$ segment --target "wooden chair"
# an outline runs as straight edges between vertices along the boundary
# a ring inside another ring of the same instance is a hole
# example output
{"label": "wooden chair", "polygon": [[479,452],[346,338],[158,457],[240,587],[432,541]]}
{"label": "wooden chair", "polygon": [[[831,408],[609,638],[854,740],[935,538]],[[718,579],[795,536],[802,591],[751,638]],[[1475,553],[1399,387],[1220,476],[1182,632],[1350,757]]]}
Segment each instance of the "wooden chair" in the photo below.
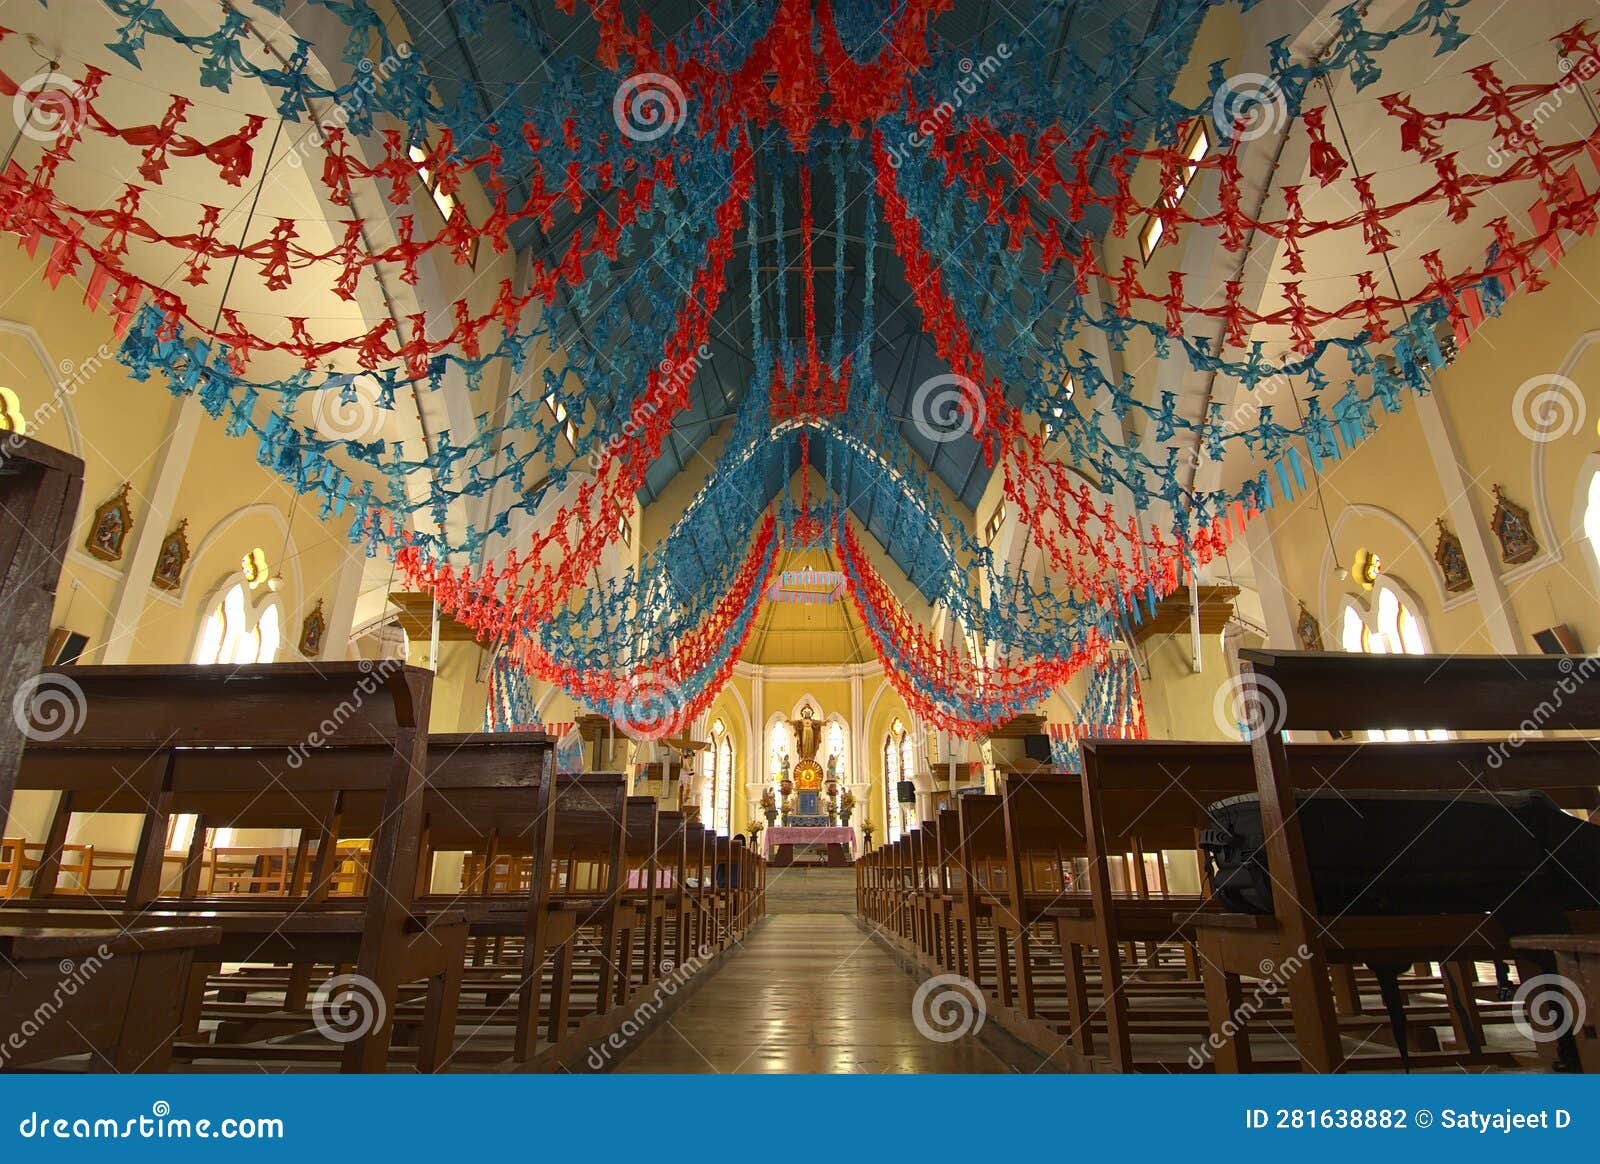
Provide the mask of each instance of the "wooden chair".
{"label": "wooden chair", "polygon": [[[1293,968],[1286,981],[1300,1057],[1311,1071],[1333,1071],[1361,1065],[1342,1045],[1331,985],[1333,965],[1364,963],[1459,962],[1517,957],[1499,922],[1483,914],[1384,917],[1320,915],[1294,799],[1295,788],[1318,789],[1297,776],[1281,731],[1434,729],[1475,732],[1513,731],[1537,712],[1543,729],[1593,732],[1600,724],[1600,684],[1584,683],[1597,660],[1534,656],[1389,656],[1249,650],[1241,652],[1242,700],[1277,714],[1253,742],[1253,756],[1274,899],[1273,915],[1209,914],[1196,918],[1218,1071],[1238,1071],[1251,1065],[1247,1030],[1235,1021],[1242,1002],[1241,974],[1255,975],[1263,963]],[[1356,765],[1325,773],[1325,785],[1340,792],[1374,788],[1409,791],[1478,792],[1541,791],[1594,798],[1595,786],[1592,740],[1551,740],[1541,744],[1515,737],[1407,745],[1368,745]],[[1594,913],[1569,918],[1573,929],[1595,929]],[[1455,1062],[1479,1058],[1469,1053],[1444,1057]]]}
{"label": "wooden chair", "polygon": [[[367,662],[230,667],[173,666],[81,667],[62,669],[84,694],[86,712],[79,732],[29,745],[17,786],[59,793],[57,808],[28,898],[5,901],[0,920],[25,925],[142,924],[181,925],[195,918],[222,929],[221,947],[193,972],[184,1031],[197,1032],[208,975],[225,961],[351,966],[368,985],[378,1021],[342,1047],[256,1047],[250,1055],[291,1058],[325,1051],[348,1071],[382,1071],[388,1062],[392,1018],[402,982],[427,980],[428,1002],[416,1061],[425,1071],[438,1067],[449,1047],[466,937],[465,919],[458,911],[422,911],[415,905],[415,877],[422,815],[431,673],[404,666],[375,671]],[[316,858],[302,894],[207,898],[199,891],[205,836],[210,827],[298,829],[316,839]],[[67,829],[76,812],[125,812],[140,816],[140,833],[125,893],[112,897],[57,892]],[[360,898],[336,899],[328,894],[341,816],[348,811],[379,822],[371,845],[370,890]],[[185,812],[199,817],[190,855],[175,891],[163,894],[162,869],[169,817]],[[183,1053],[238,1056],[240,1050],[184,1042]]]}

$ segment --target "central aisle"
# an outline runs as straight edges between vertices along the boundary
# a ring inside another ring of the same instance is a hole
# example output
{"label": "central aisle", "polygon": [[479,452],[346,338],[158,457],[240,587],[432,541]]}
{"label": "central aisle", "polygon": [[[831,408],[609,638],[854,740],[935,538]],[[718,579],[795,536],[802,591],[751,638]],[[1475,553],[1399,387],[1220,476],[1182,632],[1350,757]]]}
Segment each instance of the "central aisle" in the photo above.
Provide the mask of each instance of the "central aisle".
{"label": "central aisle", "polygon": [[698,991],[616,1068],[627,1073],[1001,1073],[1010,1069],[972,1034],[944,1044],[924,1037],[913,1022],[912,1005],[918,983],[843,913],[793,913],[770,916]]}

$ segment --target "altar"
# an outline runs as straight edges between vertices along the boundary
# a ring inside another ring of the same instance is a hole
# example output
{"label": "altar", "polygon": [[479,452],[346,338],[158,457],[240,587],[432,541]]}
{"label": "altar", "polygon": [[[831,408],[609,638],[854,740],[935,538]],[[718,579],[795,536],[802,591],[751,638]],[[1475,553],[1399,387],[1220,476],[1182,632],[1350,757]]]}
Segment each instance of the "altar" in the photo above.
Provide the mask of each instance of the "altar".
{"label": "altar", "polygon": [[820,850],[826,853],[829,866],[847,866],[853,858],[854,831],[850,828],[842,826],[773,826],[762,833],[765,851],[770,863],[777,867],[790,866],[801,853]]}

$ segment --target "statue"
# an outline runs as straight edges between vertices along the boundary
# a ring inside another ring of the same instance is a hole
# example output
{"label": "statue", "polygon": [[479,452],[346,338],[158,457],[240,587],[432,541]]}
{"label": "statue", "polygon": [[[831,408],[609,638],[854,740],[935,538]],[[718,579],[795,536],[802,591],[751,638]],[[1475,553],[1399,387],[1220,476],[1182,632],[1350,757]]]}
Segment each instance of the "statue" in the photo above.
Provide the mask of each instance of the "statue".
{"label": "statue", "polygon": [[814,710],[808,705],[802,710],[800,719],[793,721],[792,725],[797,743],[800,759],[815,761],[820,739],[819,725],[813,720]]}
{"label": "statue", "polygon": [[791,771],[790,759],[786,749],[780,755],[780,774],[782,778],[786,780],[790,778]]}
{"label": "statue", "polygon": [[839,758],[837,752],[831,752],[829,756],[826,768],[827,778],[831,781],[836,781],[838,778],[838,772]]}

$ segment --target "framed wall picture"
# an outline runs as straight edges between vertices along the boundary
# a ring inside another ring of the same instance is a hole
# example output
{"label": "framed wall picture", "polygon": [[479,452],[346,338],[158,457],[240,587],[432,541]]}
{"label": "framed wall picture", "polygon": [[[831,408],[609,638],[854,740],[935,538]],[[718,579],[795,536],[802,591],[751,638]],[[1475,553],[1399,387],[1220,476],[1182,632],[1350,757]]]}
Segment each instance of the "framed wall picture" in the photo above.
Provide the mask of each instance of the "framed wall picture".
{"label": "framed wall picture", "polygon": [[125,482],[118,493],[100,505],[95,511],[89,530],[86,548],[91,555],[105,561],[120,561],[123,555],[126,539],[134,525],[128,500],[132,484]]}
{"label": "framed wall picture", "polygon": [[177,590],[181,585],[183,572],[190,553],[186,537],[187,519],[184,520],[168,534],[161,544],[152,579],[154,585],[166,591]]}
{"label": "framed wall picture", "polygon": [[1320,624],[1301,600],[1299,604],[1299,613],[1296,622],[1297,637],[1303,650],[1310,651],[1323,651],[1324,646]]}
{"label": "framed wall picture", "polygon": [[1507,498],[1497,483],[1493,488],[1496,505],[1490,520],[1491,529],[1499,543],[1503,562],[1507,564],[1518,564],[1530,560],[1538,553],[1539,547],[1533,532],[1528,511]]}
{"label": "framed wall picture", "polygon": [[319,599],[315,607],[307,616],[303,622],[298,647],[301,654],[309,658],[317,657],[321,651],[326,630],[322,601]]}
{"label": "framed wall picture", "polygon": [[1461,541],[1445,524],[1441,518],[1436,523],[1439,534],[1434,555],[1443,575],[1446,593],[1459,593],[1471,589],[1473,584]]}

